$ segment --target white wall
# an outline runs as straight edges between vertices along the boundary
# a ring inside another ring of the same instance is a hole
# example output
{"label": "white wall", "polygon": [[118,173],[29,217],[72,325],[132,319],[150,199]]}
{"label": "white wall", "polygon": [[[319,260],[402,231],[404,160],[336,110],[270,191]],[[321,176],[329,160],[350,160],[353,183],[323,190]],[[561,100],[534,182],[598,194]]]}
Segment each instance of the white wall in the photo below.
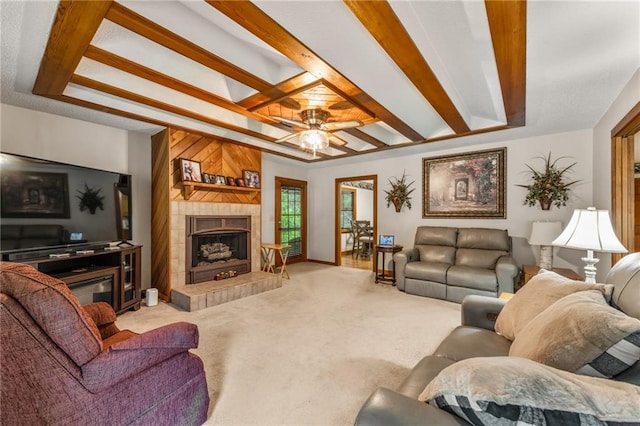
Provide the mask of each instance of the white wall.
{"label": "white wall", "polygon": [[7,152],[66,163],[123,173],[128,173],[127,144],[127,131],[55,115],[12,106],[0,103],[0,118],[2,125],[0,143],[0,150]]}
{"label": "white wall", "polygon": [[[526,241],[531,229],[531,222],[537,220],[560,220],[566,223],[574,208],[589,206],[592,202],[593,168],[592,149],[592,132],[587,130],[475,146],[471,149],[449,149],[433,150],[425,144],[425,153],[383,160],[366,161],[366,157],[352,164],[333,165],[329,163],[307,171],[309,186],[309,242],[308,259],[334,262],[334,242],[333,221],[335,205],[334,186],[335,179],[351,176],[376,174],[378,178],[378,233],[395,234],[397,243],[408,247],[412,246],[416,227],[422,225],[460,226],[465,227],[486,227],[507,229],[514,238],[514,253],[519,264],[536,263],[533,251]],[[422,158],[501,147],[507,146],[506,203],[507,219],[422,219]],[[525,164],[539,165],[533,158],[552,152],[552,157],[569,156],[578,163],[571,177],[583,181],[574,187],[568,206],[559,209],[554,207],[549,211],[543,211],[538,207],[528,207],[523,205],[526,190],[515,185],[529,183]],[[384,199],[384,190],[388,185],[387,181],[390,176],[400,177],[405,170],[409,180],[415,180],[414,186],[416,190],[412,195],[412,210],[403,209],[401,213],[396,213],[393,206],[387,208]],[[580,264],[580,252],[557,258],[556,267],[570,267]],[[273,167],[279,167],[266,154],[263,158],[263,173]],[[262,195],[265,208],[270,196],[266,184]],[[296,167],[292,167],[290,173],[301,173]],[[265,216],[270,214],[267,209]]]}
{"label": "white wall", "polygon": [[151,281],[151,221],[152,189],[151,140],[148,135],[128,131],[128,171],[132,175],[133,229],[133,241],[137,244],[143,246],[142,253],[142,288],[154,287]]}
{"label": "white wall", "polygon": [[150,286],[150,259],[151,209],[151,142],[149,136],[60,116],[7,105],[0,103],[0,150],[6,152],[110,171],[131,174],[133,183],[133,221],[134,243],[144,245],[142,262],[142,285],[144,289]]}

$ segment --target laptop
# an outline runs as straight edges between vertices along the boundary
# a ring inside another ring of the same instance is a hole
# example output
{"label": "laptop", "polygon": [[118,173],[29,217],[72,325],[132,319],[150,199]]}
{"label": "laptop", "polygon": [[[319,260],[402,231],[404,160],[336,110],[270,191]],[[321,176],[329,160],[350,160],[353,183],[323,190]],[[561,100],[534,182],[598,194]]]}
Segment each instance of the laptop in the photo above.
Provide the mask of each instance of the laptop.
{"label": "laptop", "polygon": [[384,234],[379,236],[379,241],[378,246],[383,247],[393,247],[394,245],[394,235],[384,235]]}

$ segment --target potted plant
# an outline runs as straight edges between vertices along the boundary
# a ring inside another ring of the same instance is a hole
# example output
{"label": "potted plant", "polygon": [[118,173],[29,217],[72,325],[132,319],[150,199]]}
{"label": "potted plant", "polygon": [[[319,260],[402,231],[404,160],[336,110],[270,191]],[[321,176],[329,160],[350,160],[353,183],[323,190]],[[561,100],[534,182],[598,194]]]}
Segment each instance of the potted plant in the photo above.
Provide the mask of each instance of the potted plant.
{"label": "potted plant", "polygon": [[391,190],[385,190],[386,195],[385,198],[387,202],[387,206],[388,208],[393,202],[396,212],[400,212],[404,204],[411,210],[411,199],[410,195],[416,188],[409,188],[414,182],[407,183],[405,173],[404,171],[402,177],[399,179],[395,177],[389,178],[388,181],[391,186]]}
{"label": "potted plant", "polygon": [[523,204],[533,207],[536,203],[540,204],[542,210],[549,210],[553,203],[558,207],[565,206],[568,199],[569,187],[581,181],[571,181],[567,182],[565,174],[571,170],[577,163],[575,162],[565,167],[560,167],[557,165],[558,161],[566,157],[560,157],[552,161],[551,158],[551,153],[546,157],[535,157],[544,161],[544,167],[541,172],[527,164],[530,172],[533,183],[526,185],[516,185],[527,189],[527,194]]}

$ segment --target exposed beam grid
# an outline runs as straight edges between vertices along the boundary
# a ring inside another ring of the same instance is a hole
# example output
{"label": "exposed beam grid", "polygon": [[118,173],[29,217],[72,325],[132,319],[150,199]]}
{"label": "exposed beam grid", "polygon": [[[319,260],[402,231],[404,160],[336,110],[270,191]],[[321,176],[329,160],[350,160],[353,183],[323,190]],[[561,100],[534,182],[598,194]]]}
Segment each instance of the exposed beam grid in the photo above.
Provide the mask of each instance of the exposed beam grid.
{"label": "exposed beam grid", "polygon": [[205,66],[229,77],[258,91],[264,91],[272,88],[271,84],[252,74],[219,57],[199,46],[115,2],[106,15],[107,19],[135,33]]}
{"label": "exposed beam grid", "polygon": [[85,53],[85,57],[136,76],[196,98],[217,106],[224,108],[252,119],[285,130],[290,130],[288,127],[283,125],[276,120],[270,119],[258,114],[252,113],[226,99],[197,87],[156,71],[94,46],[90,45]]}
{"label": "exposed beam grid", "polygon": [[316,76],[329,82],[359,104],[364,106],[378,118],[412,141],[424,139],[421,135],[365,93],[321,58],[255,5],[247,0],[235,1],[205,0],[213,7],[281,53],[302,68]]}
{"label": "exposed beam grid", "polygon": [[71,79],[71,82],[82,86],[134,102],[165,111],[170,113],[204,122],[219,127],[260,139],[270,142],[273,142],[277,139],[272,137],[234,125],[222,122],[207,116],[144,96],[97,81],[80,75],[74,74]]}

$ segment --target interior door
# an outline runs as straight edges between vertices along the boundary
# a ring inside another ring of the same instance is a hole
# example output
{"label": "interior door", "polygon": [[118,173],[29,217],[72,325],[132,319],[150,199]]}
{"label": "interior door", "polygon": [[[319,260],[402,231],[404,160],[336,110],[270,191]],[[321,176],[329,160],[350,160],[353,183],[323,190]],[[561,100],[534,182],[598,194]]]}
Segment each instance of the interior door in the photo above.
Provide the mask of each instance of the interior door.
{"label": "interior door", "polygon": [[[286,244],[291,246],[288,259],[286,264],[304,261],[308,258],[306,252],[307,242],[306,222],[307,214],[307,182],[298,180],[279,177],[275,177],[276,194],[275,219],[275,238],[276,244]],[[279,265],[280,259],[278,258],[275,263]]]}

